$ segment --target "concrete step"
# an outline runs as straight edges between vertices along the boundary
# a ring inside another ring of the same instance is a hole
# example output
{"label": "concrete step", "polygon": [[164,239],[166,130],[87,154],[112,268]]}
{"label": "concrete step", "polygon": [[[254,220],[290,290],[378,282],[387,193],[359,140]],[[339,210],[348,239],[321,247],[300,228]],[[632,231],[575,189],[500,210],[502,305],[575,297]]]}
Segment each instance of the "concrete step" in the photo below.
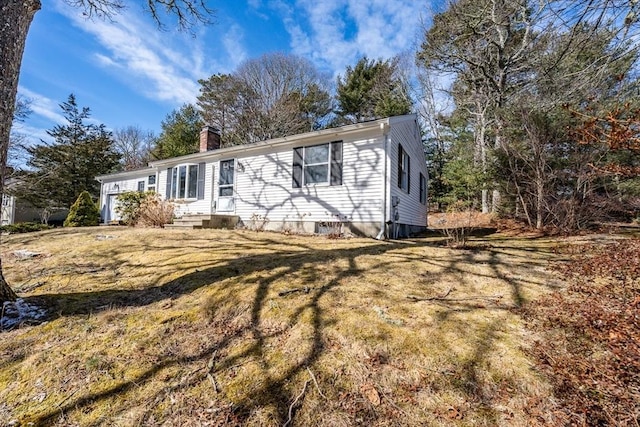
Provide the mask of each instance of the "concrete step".
{"label": "concrete step", "polygon": [[183,229],[181,230],[190,229],[201,229],[204,227],[197,225],[193,225],[177,224],[173,223],[175,224],[165,224],[164,228],[167,229]]}
{"label": "concrete step", "polygon": [[239,217],[235,215],[218,215],[216,214],[212,215],[188,214],[174,220],[173,224],[165,226],[165,228],[178,229],[176,228],[189,229],[214,228],[222,228],[231,229],[235,227],[239,221]]}
{"label": "concrete step", "polygon": [[187,225],[191,225],[204,227],[208,226],[210,221],[209,220],[197,219],[187,219],[181,218],[183,219],[178,219],[174,220],[174,224],[179,224],[187,226]]}

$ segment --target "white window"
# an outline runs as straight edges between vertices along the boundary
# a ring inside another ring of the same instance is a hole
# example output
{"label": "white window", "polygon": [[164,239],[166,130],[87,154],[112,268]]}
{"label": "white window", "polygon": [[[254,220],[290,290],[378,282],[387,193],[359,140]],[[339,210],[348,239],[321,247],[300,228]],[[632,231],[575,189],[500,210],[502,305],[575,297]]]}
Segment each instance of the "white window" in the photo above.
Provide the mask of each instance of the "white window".
{"label": "white window", "polygon": [[420,190],[419,194],[421,204],[426,204],[427,192],[427,187],[426,180],[425,176],[421,173],[419,174],[420,182]]}
{"label": "white window", "polygon": [[314,146],[304,147],[304,184],[309,184],[328,183],[329,173],[329,143]]}
{"label": "white window", "polygon": [[156,190],[156,175],[149,175],[147,181],[147,191],[151,191],[155,192]]}
{"label": "white window", "polygon": [[145,181],[138,181],[137,184],[137,191],[140,192],[144,192],[145,190]]}
{"label": "white window", "polygon": [[198,195],[199,164],[188,164],[186,165],[180,165],[169,169],[169,175],[170,181],[168,186],[169,190],[168,193],[170,199],[196,199]]}
{"label": "white window", "polygon": [[304,185],[324,184],[337,185],[342,185],[342,141],[335,141],[333,142],[310,146],[294,148],[293,153],[293,163],[292,184],[293,188],[299,188]]}

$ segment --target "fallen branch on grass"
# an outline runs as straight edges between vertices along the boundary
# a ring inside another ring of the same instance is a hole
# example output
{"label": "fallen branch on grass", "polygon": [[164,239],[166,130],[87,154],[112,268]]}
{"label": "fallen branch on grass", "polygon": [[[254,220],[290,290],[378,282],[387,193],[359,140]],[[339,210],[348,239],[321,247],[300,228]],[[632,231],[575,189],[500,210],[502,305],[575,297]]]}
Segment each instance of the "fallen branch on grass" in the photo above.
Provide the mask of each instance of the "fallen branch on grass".
{"label": "fallen branch on grass", "polygon": [[302,288],[296,288],[282,291],[278,293],[278,296],[282,297],[290,294],[300,292],[309,293],[310,289],[308,286],[306,286]]}
{"label": "fallen branch on grass", "polygon": [[283,427],[287,427],[291,422],[292,421],[293,411],[294,407],[302,396],[303,396],[306,390],[308,383],[312,380],[310,379],[309,379],[304,383],[302,391],[300,393],[294,400],[290,406],[288,412],[288,419],[283,425]]}
{"label": "fallen branch on grass", "polygon": [[408,295],[407,298],[416,301],[423,301],[440,300],[444,299],[450,294],[453,289],[451,286],[445,293],[439,296],[429,297],[421,297],[413,295]]}
{"label": "fallen branch on grass", "polygon": [[327,399],[327,398],[322,392],[319,387],[318,383],[315,376],[311,370],[307,367],[307,370],[312,378],[318,392],[320,396],[321,396],[325,399]]}
{"label": "fallen branch on grass", "polygon": [[478,295],[456,298],[447,298],[451,291],[451,288],[447,292],[440,296],[428,297],[424,297],[413,295],[407,295],[407,298],[413,301],[445,301],[458,302],[463,301],[484,300],[497,302],[503,298],[503,295],[490,295],[486,296]]}

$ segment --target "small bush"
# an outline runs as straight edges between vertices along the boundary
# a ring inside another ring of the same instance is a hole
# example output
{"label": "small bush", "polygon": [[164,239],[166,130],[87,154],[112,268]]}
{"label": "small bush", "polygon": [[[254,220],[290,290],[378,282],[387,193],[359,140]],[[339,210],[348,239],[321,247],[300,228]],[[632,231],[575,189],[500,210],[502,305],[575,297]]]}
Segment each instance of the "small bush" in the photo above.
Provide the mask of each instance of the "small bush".
{"label": "small bush", "polygon": [[51,229],[53,227],[46,224],[31,222],[22,222],[24,223],[19,223],[0,226],[0,232],[12,233],[23,233],[34,232]]}
{"label": "small bush", "polygon": [[119,214],[121,219],[126,225],[135,226],[139,220],[140,206],[149,198],[156,194],[153,192],[146,192],[131,191],[117,195],[118,205],[116,208],[117,213]]}
{"label": "small bush", "polygon": [[91,195],[87,191],[83,191],[79,196],[75,203],[71,206],[70,211],[64,223],[65,228],[66,227],[95,226],[99,224],[100,216],[100,211],[92,199]]}
{"label": "small bush", "polygon": [[135,214],[137,219],[137,225],[152,227],[162,227],[166,224],[171,223],[173,219],[174,209],[174,205],[161,199],[160,196],[154,193],[147,193],[145,198],[140,204]]}
{"label": "small bush", "polygon": [[473,219],[475,212],[463,202],[450,203],[447,210],[448,216],[442,223],[442,227],[448,239],[449,246],[456,247],[460,247],[464,248],[466,246],[468,237],[471,235],[474,229],[474,223]]}

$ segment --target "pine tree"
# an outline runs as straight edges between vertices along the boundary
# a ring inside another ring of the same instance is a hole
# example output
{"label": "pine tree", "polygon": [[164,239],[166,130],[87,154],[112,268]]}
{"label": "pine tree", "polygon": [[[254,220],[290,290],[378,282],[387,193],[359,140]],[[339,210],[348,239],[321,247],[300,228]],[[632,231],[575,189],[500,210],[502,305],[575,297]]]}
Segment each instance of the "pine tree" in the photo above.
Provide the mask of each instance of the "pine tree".
{"label": "pine tree", "polygon": [[73,204],[81,192],[88,191],[91,196],[97,198],[99,194],[100,184],[94,179],[98,175],[113,172],[119,165],[120,155],[114,150],[112,137],[103,124],[98,125],[86,122],[90,117],[90,109],[86,107],[79,109],[75,97],[72,93],[66,102],[60,105],[67,123],[57,125],[47,132],[54,140],[52,144],[43,143],[26,149],[30,157],[27,164],[29,168],[21,177],[22,184],[17,188],[17,194],[37,207],[60,208],[67,208]]}
{"label": "pine tree", "polygon": [[71,206],[69,214],[64,222],[64,226],[68,227],[95,226],[99,224],[100,214],[99,210],[88,191],[83,191],[79,196],[74,204]]}
{"label": "pine tree", "polygon": [[165,159],[194,153],[198,151],[199,147],[199,133],[204,124],[196,107],[191,104],[185,104],[177,110],[172,110],[161,123],[162,131],[156,142],[156,146],[152,152],[152,156],[158,159]]}
{"label": "pine tree", "polygon": [[339,77],[337,84],[337,100],[339,105],[337,113],[341,121],[355,123],[385,117],[407,114],[411,111],[412,103],[408,93],[407,86],[398,75],[398,62],[397,58],[385,61],[380,60],[374,61],[363,56],[354,67],[347,67],[344,78]]}

